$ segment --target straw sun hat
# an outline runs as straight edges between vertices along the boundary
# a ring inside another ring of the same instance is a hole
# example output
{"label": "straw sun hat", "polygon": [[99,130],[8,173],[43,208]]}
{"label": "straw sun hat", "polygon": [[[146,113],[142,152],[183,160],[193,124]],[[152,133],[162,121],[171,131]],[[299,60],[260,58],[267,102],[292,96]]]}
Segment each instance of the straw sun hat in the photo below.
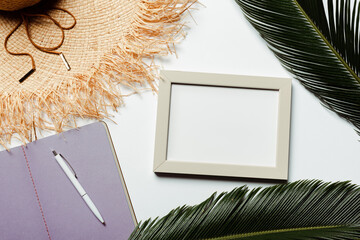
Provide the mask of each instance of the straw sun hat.
{"label": "straw sun hat", "polygon": [[[151,66],[144,64],[144,58],[151,58],[157,55],[165,55],[173,52],[173,44],[183,37],[181,18],[196,0],[53,0],[44,0],[37,4],[41,0],[0,0],[0,12],[0,144],[6,146],[13,136],[18,137],[24,142],[33,140],[40,129],[60,131],[66,126],[74,126],[77,117],[101,119],[110,115],[106,112],[109,108],[114,109],[121,105],[123,96],[120,90],[124,88],[135,89],[141,85],[148,84],[155,90],[154,81],[156,74]],[[33,5],[33,8],[21,9]]]}

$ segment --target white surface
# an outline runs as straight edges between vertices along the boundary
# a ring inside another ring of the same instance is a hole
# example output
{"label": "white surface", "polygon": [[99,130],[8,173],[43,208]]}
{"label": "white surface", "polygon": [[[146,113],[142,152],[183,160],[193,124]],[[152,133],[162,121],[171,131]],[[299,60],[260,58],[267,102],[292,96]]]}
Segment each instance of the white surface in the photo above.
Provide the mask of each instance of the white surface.
{"label": "white surface", "polygon": [[235,164],[239,165],[276,167],[277,128],[278,106],[278,91],[268,90],[221,87],[177,84],[172,84],[171,92],[167,160],[172,161]]}
{"label": "white surface", "polygon": [[[139,220],[164,215],[177,206],[187,204],[191,205],[199,203],[216,191],[220,192],[231,190],[236,187],[246,184],[251,187],[260,186],[268,186],[269,184],[237,180],[164,177],[159,177],[152,173],[154,145],[157,96],[150,92],[129,97],[125,100],[126,106],[120,108],[118,113],[114,113],[114,120],[117,124],[107,120],[114,144],[134,207],[136,215]],[[166,57],[161,64],[164,69],[173,70],[248,75],[283,77],[290,77],[266,46],[264,42],[246,20],[234,0],[201,0],[206,7],[200,7],[198,11],[191,12],[197,24],[189,19],[188,37],[177,47],[178,59],[174,56]],[[316,178],[328,181],[345,180],[351,180],[355,183],[360,184],[360,146],[359,137],[354,131],[352,126],[328,110],[321,106],[318,100],[307,91],[297,82],[293,80],[291,133],[290,140],[289,181],[294,181],[299,179]],[[83,121],[78,125],[83,125],[91,121]]]}

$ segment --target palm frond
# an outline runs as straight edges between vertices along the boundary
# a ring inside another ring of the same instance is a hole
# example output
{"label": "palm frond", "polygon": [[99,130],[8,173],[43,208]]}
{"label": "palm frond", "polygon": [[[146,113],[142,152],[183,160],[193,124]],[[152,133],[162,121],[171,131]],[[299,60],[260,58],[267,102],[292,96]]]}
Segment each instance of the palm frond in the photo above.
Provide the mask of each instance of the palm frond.
{"label": "palm frond", "polygon": [[189,239],[193,240],[204,239],[212,240],[255,239],[339,239],[360,239],[360,187],[348,182],[327,183],[317,180],[304,180],[297,182],[250,190],[245,186],[235,189],[228,193],[222,193],[218,196],[215,194],[200,204],[192,207],[185,206],[177,208],[161,219],[148,220],[138,226],[131,235],[129,239],[134,240],[140,240]]}
{"label": "palm frond", "polygon": [[359,134],[360,128],[360,57],[359,22],[360,10],[359,1],[345,0],[327,0],[327,12],[322,0],[236,0],[243,11],[245,16],[265,41],[284,67],[311,92],[319,98],[324,105],[354,125]]}

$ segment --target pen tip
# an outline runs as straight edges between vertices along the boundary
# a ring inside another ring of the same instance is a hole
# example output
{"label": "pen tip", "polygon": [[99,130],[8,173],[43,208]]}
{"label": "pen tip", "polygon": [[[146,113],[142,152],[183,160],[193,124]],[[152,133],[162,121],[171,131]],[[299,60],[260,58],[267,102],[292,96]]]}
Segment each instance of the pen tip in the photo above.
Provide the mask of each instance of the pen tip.
{"label": "pen tip", "polygon": [[58,155],[56,151],[54,150],[52,150],[52,152],[54,155],[54,156]]}
{"label": "pen tip", "polygon": [[105,226],[106,226],[105,220],[104,222],[101,223]]}

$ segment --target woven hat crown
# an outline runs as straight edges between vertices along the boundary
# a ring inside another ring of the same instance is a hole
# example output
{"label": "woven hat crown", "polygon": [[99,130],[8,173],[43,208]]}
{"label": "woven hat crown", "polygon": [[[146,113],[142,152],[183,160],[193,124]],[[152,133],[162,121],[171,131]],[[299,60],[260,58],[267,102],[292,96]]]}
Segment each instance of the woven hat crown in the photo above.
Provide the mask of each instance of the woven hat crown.
{"label": "woven hat crown", "polygon": [[22,9],[28,7],[32,6],[40,2],[42,0],[0,0],[0,10],[7,11],[14,11]]}

